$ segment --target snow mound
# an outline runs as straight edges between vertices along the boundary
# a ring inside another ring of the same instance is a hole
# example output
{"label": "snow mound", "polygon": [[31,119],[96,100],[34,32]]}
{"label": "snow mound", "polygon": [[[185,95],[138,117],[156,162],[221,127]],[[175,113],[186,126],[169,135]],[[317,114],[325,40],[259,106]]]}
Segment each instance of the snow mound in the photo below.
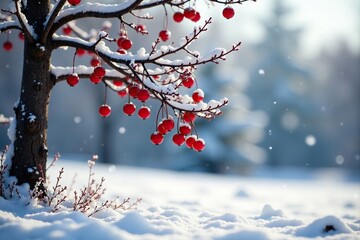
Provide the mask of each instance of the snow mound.
{"label": "snow mound", "polygon": [[316,220],[309,224],[303,227],[299,228],[295,231],[295,235],[299,236],[310,237],[316,237],[346,233],[353,233],[352,229],[348,226],[340,219],[334,216],[327,216]]}
{"label": "snow mound", "polygon": [[277,210],[276,210],[270,205],[268,204],[264,205],[264,206],[260,215],[258,218],[263,219],[271,219],[275,217],[284,217],[285,215],[281,209]]}
{"label": "snow mound", "polygon": [[239,190],[238,191],[235,195],[237,197],[242,198],[246,198],[250,197],[249,193],[245,190],[241,189]]}
{"label": "snow mound", "polygon": [[123,217],[123,218],[113,224],[121,229],[133,234],[148,234],[162,235],[171,233],[171,231],[169,230],[162,230],[158,229],[143,216],[139,214],[141,213],[135,212],[130,212]]}

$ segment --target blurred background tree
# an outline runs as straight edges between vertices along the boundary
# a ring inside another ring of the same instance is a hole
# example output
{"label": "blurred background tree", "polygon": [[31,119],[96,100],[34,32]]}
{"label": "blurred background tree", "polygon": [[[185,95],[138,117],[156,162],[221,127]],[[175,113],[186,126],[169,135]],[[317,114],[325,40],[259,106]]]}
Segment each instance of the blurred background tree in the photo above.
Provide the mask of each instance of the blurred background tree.
{"label": "blurred background tree", "polygon": [[[254,64],[248,88],[246,92],[252,100],[254,109],[262,110],[266,112],[269,118],[269,123],[267,127],[267,134],[261,145],[264,148],[268,149],[267,162],[271,166],[292,165],[302,166],[311,164],[313,166],[324,165],[319,162],[310,159],[328,159],[329,157],[322,140],[323,136],[319,134],[321,122],[321,113],[318,109],[317,103],[311,94],[310,90],[316,85],[310,70],[298,61],[297,54],[299,47],[298,43],[302,30],[299,28],[292,29],[286,26],[287,22],[287,18],[293,10],[286,6],[284,1],[275,0],[272,12],[274,14],[264,21],[262,25],[265,29],[265,36],[262,42],[261,42],[254,47],[258,50],[258,61]],[[310,144],[306,145],[306,140],[307,136],[317,136],[317,144]]]}

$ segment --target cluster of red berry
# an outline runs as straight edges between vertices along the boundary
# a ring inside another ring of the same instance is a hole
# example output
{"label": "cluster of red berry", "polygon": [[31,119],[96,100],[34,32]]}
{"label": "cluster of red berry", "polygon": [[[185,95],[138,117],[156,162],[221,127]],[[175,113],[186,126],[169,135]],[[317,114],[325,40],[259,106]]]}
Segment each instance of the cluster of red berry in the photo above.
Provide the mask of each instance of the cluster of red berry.
{"label": "cluster of red berry", "polygon": [[[129,101],[123,105],[123,113],[128,116],[134,115],[137,109],[136,105],[130,101],[131,98],[139,100],[143,104],[137,112],[139,118],[146,120],[151,116],[151,109],[144,104],[150,98],[151,94],[149,90],[138,81],[127,78],[124,80],[113,80],[112,84],[117,87],[125,85],[124,82],[128,84],[119,90],[117,92],[120,97],[129,96]],[[177,133],[173,135],[172,141],[179,146],[185,144],[188,148],[192,148],[196,151],[202,151],[205,147],[205,141],[195,135],[191,135],[196,117],[195,113],[189,112],[183,112],[178,119],[178,129]],[[175,127],[175,123],[172,117],[168,116],[157,124],[156,130],[150,137],[151,142],[157,145],[162,143],[166,134],[172,131]],[[100,66],[100,62],[97,56],[91,53],[92,57],[89,64],[94,67],[93,71],[90,75],[90,82],[96,84],[100,83],[107,73],[104,67]],[[187,73],[179,75],[180,85],[188,89],[192,88],[196,81],[194,75]],[[132,42],[125,37],[121,37],[116,41],[120,49],[127,50],[131,48]],[[100,106],[98,110],[100,117],[108,117],[111,113],[111,107],[105,103]],[[200,89],[196,89],[192,95],[193,103],[198,103],[204,100],[204,92]],[[79,82],[79,77],[77,73],[73,73],[65,79],[70,86],[76,86]],[[76,54],[82,56],[87,52],[82,49],[77,49]],[[159,81],[160,77],[154,74],[153,79],[155,81]]]}
{"label": "cluster of red berry", "polygon": [[[205,143],[203,139],[199,138],[195,135],[190,135],[192,131],[192,125],[194,128],[194,122],[196,118],[195,114],[191,112],[183,112],[180,116],[178,120],[178,130],[176,134],[174,134],[172,139],[174,143],[179,146],[183,145],[185,143],[188,148],[191,148],[197,151],[202,151],[205,147]],[[142,88],[138,85],[133,84],[128,90],[129,98],[137,99],[144,104],[142,105],[138,111],[138,116],[142,119],[147,119],[150,117],[151,111],[149,107],[145,106],[145,102],[150,98],[150,93],[148,89]],[[150,135],[150,139],[156,146],[162,143],[165,135],[172,131],[175,127],[175,123],[172,117],[168,116],[161,121],[157,123],[156,131]],[[123,107],[123,111],[126,115],[131,116],[135,113],[136,109],[136,105],[129,100]],[[203,92],[199,89],[194,92],[193,96],[194,102],[203,100]]]}
{"label": "cluster of red berry", "polygon": [[[201,138],[196,135],[190,135],[192,131],[192,126],[194,126],[194,122],[196,118],[196,114],[189,112],[184,112],[181,116],[178,123],[177,132],[173,135],[172,140],[175,145],[180,146],[184,144],[189,148],[199,152],[205,148],[205,141]],[[175,124],[174,120],[170,117],[164,119],[157,124],[157,131],[151,134],[150,138],[152,142],[156,145],[158,145],[162,143],[164,139],[164,136],[175,128]]]}
{"label": "cluster of red berry", "polygon": [[[178,11],[173,14],[173,20],[178,23],[182,22],[184,18],[188,19],[194,22],[198,22],[199,21],[201,17],[200,12],[191,7],[187,7],[189,8],[185,8],[183,12]],[[235,14],[235,12],[233,8],[229,6],[228,6],[223,9],[222,14],[226,19],[228,19],[232,18]]]}
{"label": "cluster of red berry", "polygon": [[[173,135],[172,140],[176,145],[180,146],[185,143],[188,148],[192,148],[196,151],[202,151],[205,147],[205,141],[195,135],[189,135],[192,133],[192,129],[195,125],[194,124],[196,117],[195,113],[189,112],[183,112],[179,117],[178,121],[177,133]],[[135,83],[133,83],[131,87],[127,87],[128,91],[129,101],[123,105],[123,113],[128,116],[131,116],[135,114],[137,108],[135,104],[129,100],[130,98],[139,100],[143,105],[139,108],[138,112],[138,116],[142,119],[147,119],[151,116],[151,111],[149,107],[145,106],[145,102],[150,98],[150,94],[149,90]],[[168,116],[157,123],[156,131],[150,135],[150,139],[153,144],[158,145],[162,143],[165,135],[172,131],[175,127],[175,123],[172,117],[168,115]],[[100,116],[104,117],[108,117],[111,112],[111,108],[108,104],[104,104],[99,107],[99,112]],[[203,92],[199,89],[193,93],[194,102],[203,100]],[[120,81],[113,81],[113,85],[120,86],[124,83]]]}

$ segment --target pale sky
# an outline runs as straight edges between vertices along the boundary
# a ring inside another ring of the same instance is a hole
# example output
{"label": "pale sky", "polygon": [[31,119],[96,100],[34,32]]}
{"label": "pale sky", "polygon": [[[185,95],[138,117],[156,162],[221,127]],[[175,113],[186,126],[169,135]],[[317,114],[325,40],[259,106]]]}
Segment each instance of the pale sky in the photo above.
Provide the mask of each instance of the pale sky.
{"label": "pale sky", "polygon": [[[289,27],[304,27],[304,31],[300,41],[303,53],[308,56],[314,56],[324,48],[330,49],[335,46],[339,40],[344,40],[351,46],[354,51],[360,52],[360,0],[286,0],[284,1],[292,10],[288,19]],[[255,3],[245,3],[237,13],[243,15],[242,19],[248,23],[244,27],[246,31],[242,34],[243,41],[257,41],[262,35],[261,27],[257,24],[259,18],[266,20],[271,13],[273,0],[259,0]]]}
{"label": "pale sky", "polygon": [[[337,45],[340,40],[344,40],[350,45],[352,49],[360,54],[360,0],[283,0],[291,9],[288,20],[289,28],[296,28],[301,27],[305,29],[300,39],[301,53],[307,57],[311,57],[315,56],[325,48],[330,49]],[[227,44],[231,44],[237,41],[241,41],[245,44],[250,43],[255,43],[263,37],[263,29],[261,25],[261,21],[266,21],[271,14],[273,4],[275,0],[257,0],[257,2],[246,2],[240,6],[234,6],[235,10],[235,17],[230,20],[224,19],[221,14],[223,6],[216,4],[210,7],[206,7],[203,0],[197,0],[196,4],[201,10],[202,21],[199,24],[210,17],[214,17],[216,21],[210,27],[210,31],[214,31],[219,37],[212,41],[219,42],[224,42]],[[181,24],[188,24],[190,28],[195,25],[190,21],[185,21]],[[162,17],[156,16],[162,21]]]}

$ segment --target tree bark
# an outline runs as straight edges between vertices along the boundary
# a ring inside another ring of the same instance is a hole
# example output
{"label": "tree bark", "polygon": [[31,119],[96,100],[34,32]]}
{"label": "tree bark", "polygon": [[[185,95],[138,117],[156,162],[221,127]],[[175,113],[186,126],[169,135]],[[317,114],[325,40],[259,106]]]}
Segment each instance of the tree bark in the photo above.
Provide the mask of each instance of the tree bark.
{"label": "tree bark", "polygon": [[45,181],[46,177],[47,143],[47,132],[48,108],[50,97],[50,93],[54,83],[51,78],[50,69],[51,46],[49,38],[44,44],[38,41],[42,33],[44,26],[43,24],[49,11],[50,2],[47,0],[39,0],[35,1],[27,1],[27,6],[23,9],[29,23],[33,27],[35,34],[34,41],[25,40],[24,46],[23,69],[20,98],[17,104],[14,108],[16,123],[16,139],[14,143],[14,154],[10,171],[10,175],[15,176],[18,180],[17,184],[28,183],[32,189],[41,178]]}

